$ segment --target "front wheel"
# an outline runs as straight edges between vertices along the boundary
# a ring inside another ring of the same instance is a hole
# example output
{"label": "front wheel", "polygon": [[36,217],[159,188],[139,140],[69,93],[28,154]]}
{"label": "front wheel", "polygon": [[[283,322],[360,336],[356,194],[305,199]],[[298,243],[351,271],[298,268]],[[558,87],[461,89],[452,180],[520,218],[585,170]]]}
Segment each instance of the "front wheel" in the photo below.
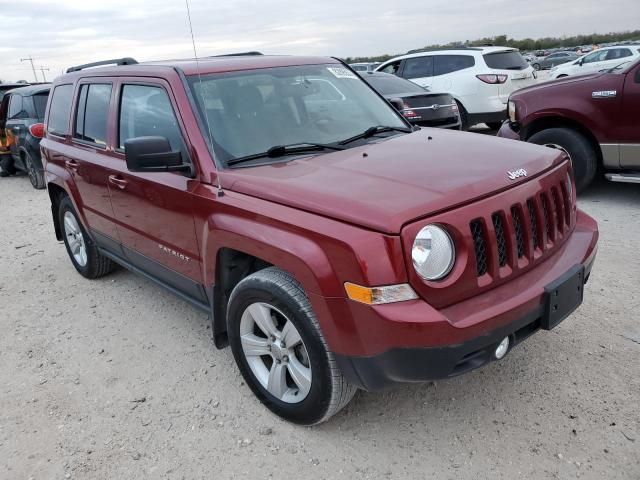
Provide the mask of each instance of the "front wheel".
{"label": "front wheel", "polygon": [[598,165],[598,159],[597,154],[591,142],[581,133],[575,130],[568,128],[551,128],[541,131],[531,136],[528,140],[529,142],[554,148],[559,148],[565,151],[571,160],[575,178],[577,192],[583,191],[593,180],[596,174]]}
{"label": "front wheel", "polygon": [[532,68],[533,66],[534,70],[538,71],[542,68],[541,67],[539,63],[534,63],[533,65],[532,63]]}
{"label": "front wheel", "polygon": [[300,284],[289,274],[275,267],[270,267],[246,277],[234,289],[229,300],[227,323],[229,339],[236,362],[247,383],[259,400],[273,412],[288,421],[304,425],[312,425],[324,422],[346,406],[356,392],[356,388],[347,383],[336,363],[333,353],[329,351],[310,303]]}

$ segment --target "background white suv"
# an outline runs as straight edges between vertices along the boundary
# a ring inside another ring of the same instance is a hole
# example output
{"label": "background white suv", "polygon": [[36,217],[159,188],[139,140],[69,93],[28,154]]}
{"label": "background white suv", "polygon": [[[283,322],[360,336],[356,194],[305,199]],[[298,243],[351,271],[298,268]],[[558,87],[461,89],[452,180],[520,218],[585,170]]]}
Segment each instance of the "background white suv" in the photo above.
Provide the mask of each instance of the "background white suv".
{"label": "background white suv", "polygon": [[464,129],[479,123],[485,123],[491,128],[498,128],[507,117],[507,103],[509,96],[513,91],[535,83],[534,70],[523,58],[517,49],[502,47],[458,47],[446,49],[428,49],[416,51],[394,58],[380,65],[376,70],[401,76],[431,90],[451,94],[458,103]]}
{"label": "background white suv", "polygon": [[623,63],[636,61],[640,56],[640,45],[625,45],[600,48],[579,58],[575,61],[560,65],[551,69],[550,74],[550,78],[559,78],[568,76],[588,74],[614,68]]}

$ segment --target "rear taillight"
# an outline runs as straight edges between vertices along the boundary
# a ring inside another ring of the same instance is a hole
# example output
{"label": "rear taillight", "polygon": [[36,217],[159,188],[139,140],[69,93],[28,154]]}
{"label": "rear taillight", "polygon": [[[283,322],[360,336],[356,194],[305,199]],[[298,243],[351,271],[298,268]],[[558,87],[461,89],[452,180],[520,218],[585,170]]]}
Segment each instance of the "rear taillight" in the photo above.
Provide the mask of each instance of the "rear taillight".
{"label": "rear taillight", "polygon": [[418,117],[418,114],[414,111],[411,108],[406,102],[403,102],[403,104],[402,113],[404,117],[410,119]]}
{"label": "rear taillight", "polygon": [[508,78],[508,75],[494,74],[482,74],[480,75],[475,75],[478,79],[488,84],[502,84],[506,82]]}
{"label": "rear taillight", "polygon": [[44,123],[38,123],[34,124],[29,127],[29,131],[32,136],[36,138],[43,138],[44,134],[45,127]]}

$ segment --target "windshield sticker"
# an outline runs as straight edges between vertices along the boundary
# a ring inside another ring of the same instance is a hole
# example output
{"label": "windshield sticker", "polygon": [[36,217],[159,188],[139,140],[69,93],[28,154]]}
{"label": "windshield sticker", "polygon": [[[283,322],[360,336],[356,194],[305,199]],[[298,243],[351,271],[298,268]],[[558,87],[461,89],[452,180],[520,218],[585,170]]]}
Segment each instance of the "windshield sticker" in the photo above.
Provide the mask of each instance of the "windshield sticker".
{"label": "windshield sticker", "polygon": [[343,67],[327,67],[327,70],[331,72],[336,78],[346,78],[357,79],[357,77],[354,73],[347,69]]}

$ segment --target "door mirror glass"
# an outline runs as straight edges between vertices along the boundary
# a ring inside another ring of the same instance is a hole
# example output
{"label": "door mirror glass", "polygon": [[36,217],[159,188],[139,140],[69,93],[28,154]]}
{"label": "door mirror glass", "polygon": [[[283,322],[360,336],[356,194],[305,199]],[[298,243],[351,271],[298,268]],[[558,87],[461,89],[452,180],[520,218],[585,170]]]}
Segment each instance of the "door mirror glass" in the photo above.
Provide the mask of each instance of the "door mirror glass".
{"label": "door mirror glass", "polygon": [[169,141],[166,137],[154,136],[147,136],[128,139],[124,142],[125,152],[125,157],[128,170],[135,172],[156,172],[179,171],[191,171],[191,167],[188,163],[183,165],[181,151],[172,151]]}

